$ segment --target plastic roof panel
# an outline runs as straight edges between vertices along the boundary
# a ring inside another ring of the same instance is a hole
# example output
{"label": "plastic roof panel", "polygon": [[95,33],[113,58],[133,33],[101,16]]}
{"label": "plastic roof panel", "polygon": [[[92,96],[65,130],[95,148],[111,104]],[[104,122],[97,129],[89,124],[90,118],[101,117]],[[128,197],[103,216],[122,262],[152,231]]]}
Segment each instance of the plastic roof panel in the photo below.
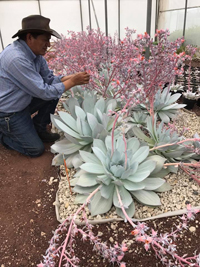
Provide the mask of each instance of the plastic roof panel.
{"label": "plastic roof panel", "polygon": [[160,11],[172,10],[176,9],[185,8],[185,0],[163,0],[161,1],[160,2]]}

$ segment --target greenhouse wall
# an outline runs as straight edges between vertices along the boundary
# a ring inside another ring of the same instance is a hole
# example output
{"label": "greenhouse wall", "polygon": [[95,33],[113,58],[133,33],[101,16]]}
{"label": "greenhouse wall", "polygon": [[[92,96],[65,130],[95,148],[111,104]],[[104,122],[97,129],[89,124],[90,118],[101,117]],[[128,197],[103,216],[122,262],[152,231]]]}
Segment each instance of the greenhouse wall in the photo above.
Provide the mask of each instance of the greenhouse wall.
{"label": "greenhouse wall", "polygon": [[[32,14],[40,14],[51,19],[50,27],[67,37],[69,31],[77,31],[85,30],[89,27],[95,29],[99,29],[106,34],[113,36],[117,33],[120,39],[125,38],[125,28],[128,27],[136,30],[136,33],[144,33],[147,29],[147,4],[152,2],[151,17],[151,28],[150,32],[152,37],[154,37],[155,29],[169,29],[171,34],[169,38],[171,40],[181,37],[185,34],[186,44],[192,44],[200,47],[200,0],[56,0],[31,0],[13,1],[8,0],[4,1],[0,1],[0,51],[13,41],[12,37],[21,27],[21,19]],[[186,2],[187,4],[187,11],[185,14]],[[185,31],[183,30],[185,25]]]}
{"label": "greenhouse wall", "polygon": [[[169,39],[173,41],[174,40],[185,35],[185,44],[191,44],[196,46],[200,46],[200,0],[161,0],[159,10],[159,16],[158,29],[164,29],[168,28],[171,34]],[[185,33],[183,29],[184,27],[184,20],[185,18]],[[185,15],[185,8],[187,7],[187,11]],[[187,6],[186,5],[187,2]]]}
{"label": "greenhouse wall", "polygon": [[[147,17],[147,0],[95,0],[91,1],[85,0],[61,0],[53,1],[49,0],[31,1],[26,0],[24,1],[12,1],[9,0],[5,1],[0,1],[0,28],[2,35],[2,43],[0,47],[0,51],[13,41],[12,37],[21,27],[21,21],[23,17],[34,14],[40,14],[51,19],[50,26],[65,37],[68,33],[68,30],[73,31],[78,31],[85,30],[88,26],[94,29],[100,28],[100,30],[106,33],[106,24],[107,26],[107,34],[113,36],[118,33],[121,40],[125,37],[125,28],[128,27],[137,31],[137,33],[143,33],[146,31]],[[155,30],[156,4],[156,0],[152,0],[151,25],[151,35],[154,36]],[[107,6],[107,17],[105,11]]]}

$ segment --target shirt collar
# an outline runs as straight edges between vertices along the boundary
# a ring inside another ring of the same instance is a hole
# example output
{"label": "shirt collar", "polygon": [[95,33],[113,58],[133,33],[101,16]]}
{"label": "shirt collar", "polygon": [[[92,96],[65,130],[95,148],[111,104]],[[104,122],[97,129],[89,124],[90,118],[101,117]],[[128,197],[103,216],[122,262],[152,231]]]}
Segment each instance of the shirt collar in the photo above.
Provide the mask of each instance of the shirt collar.
{"label": "shirt collar", "polygon": [[20,39],[16,40],[25,48],[25,51],[27,55],[30,59],[34,61],[38,56],[36,56],[24,40]]}

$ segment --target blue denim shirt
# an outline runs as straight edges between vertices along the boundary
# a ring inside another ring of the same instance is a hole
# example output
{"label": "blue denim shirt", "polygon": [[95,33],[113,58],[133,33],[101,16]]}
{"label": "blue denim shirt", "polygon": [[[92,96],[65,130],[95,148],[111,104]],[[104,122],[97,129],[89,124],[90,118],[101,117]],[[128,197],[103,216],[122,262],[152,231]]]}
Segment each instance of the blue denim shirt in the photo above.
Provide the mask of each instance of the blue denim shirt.
{"label": "blue denim shirt", "polygon": [[52,71],[48,67],[46,60],[41,56],[36,56],[28,46],[25,41],[18,39],[4,49],[0,55],[0,112],[8,113],[21,111],[29,105],[33,97],[40,98],[44,100],[50,100],[60,98],[65,89],[64,85],[61,81],[61,76],[54,76]]}

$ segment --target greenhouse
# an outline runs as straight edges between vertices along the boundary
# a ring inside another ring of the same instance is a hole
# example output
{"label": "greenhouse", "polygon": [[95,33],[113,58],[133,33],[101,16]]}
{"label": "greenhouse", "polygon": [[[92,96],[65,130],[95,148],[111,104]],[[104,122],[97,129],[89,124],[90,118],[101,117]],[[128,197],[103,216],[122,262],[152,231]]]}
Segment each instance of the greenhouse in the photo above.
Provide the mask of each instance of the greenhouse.
{"label": "greenhouse", "polygon": [[1,161],[0,176],[0,267],[67,267],[71,266],[158,267],[164,266],[173,267],[200,266],[200,70],[200,0],[22,0],[0,1],[0,157]]}

